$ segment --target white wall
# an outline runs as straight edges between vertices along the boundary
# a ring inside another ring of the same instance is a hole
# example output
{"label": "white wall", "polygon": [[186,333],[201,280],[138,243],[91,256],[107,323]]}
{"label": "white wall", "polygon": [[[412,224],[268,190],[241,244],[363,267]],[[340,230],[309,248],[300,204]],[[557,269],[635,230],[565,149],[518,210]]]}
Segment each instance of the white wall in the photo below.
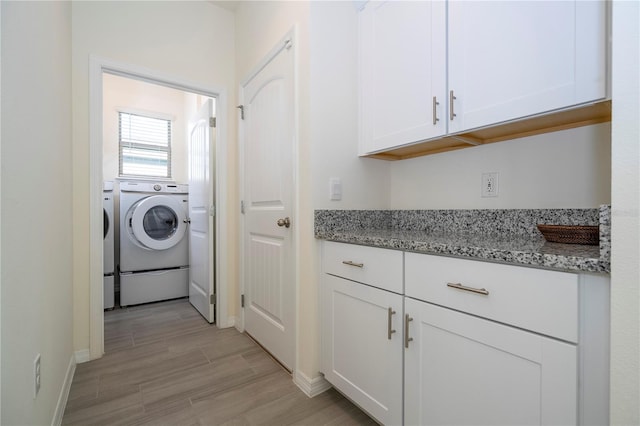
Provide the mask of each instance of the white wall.
{"label": "white wall", "polygon": [[[234,21],[233,14],[208,2],[72,2],[73,145],[74,219],[73,243],[74,247],[74,346],[76,350],[86,350],[89,346],[89,286],[90,276],[100,275],[101,271],[89,271],[90,255],[94,265],[100,265],[100,257],[91,252],[89,233],[89,113],[89,55],[93,54],[106,59],[149,69],[201,87],[220,87],[228,89],[229,103],[227,114],[230,118],[228,138],[231,165],[235,163],[235,79],[234,68],[235,60]],[[231,287],[237,282],[234,266],[236,262],[237,248],[232,246],[228,250]],[[236,198],[230,197],[227,213],[231,219],[236,217]],[[235,167],[229,167],[227,179],[233,183],[237,172]],[[235,223],[231,222],[229,240],[235,242]],[[229,194],[235,194],[235,188],[230,187]]]}
{"label": "white wall", "polygon": [[[389,209],[390,162],[358,157],[358,142],[357,29],[357,11],[352,2],[312,2],[310,17],[310,126],[312,187],[313,209]],[[329,195],[329,178],[341,178],[344,198],[340,201],[331,201]]]}
{"label": "white wall", "polygon": [[613,1],[613,75],[612,160],[612,212],[611,335],[611,425],[640,425],[640,148],[640,80],[640,6],[638,2]]}
{"label": "white wall", "polygon": [[[1,226],[2,334],[1,374],[2,378],[2,416],[0,423],[8,425],[23,424],[36,425],[52,423],[67,371],[73,361],[72,288],[72,235],[71,88],[71,4],[67,2],[2,2],[2,127],[1,188],[2,218]],[[33,361],[37,353],[41,354],[41,388],[37,398],[33,398]]]}
{"label": "white wall", "polygon": [[[591,208],[610,203],[611,149],[610,123],[596,125],[556,132],[395,162],[391,163],[391,209],[476,209],[549,208]],[[485,172],[498,172],[499,197],[481,198],[481,175]]]}
{"label": "white wall", "polygon": [[119,176],[119,135],[118,112],[123,111],[146,113],[152,116],[156,115],[172,119],[171,161],[172,180],[181,183],[187,183],[188,177],[187,149],[186,140],[188,119],[185,115],[186,109],[186,94],[182,91],[133,79],[107,74],[103,74],[103,174],[104,180],[113,180]]}

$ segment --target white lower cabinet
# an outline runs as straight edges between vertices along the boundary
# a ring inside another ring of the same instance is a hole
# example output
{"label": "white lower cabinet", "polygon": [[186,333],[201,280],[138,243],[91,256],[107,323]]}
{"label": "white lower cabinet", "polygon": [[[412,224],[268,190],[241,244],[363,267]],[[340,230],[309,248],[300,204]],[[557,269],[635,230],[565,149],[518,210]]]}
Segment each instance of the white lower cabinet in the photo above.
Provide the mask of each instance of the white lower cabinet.
{"label": "white lower cabinet", "polygon": [[323,305],[322,359],[323,373],[329,382],[381,423],[389,425],[400,425],[402,421],[402,364],[403,360],[402,337],[402,310],[403,296],[366,285],[325,274],[322,291]]}
{"label": "white lower cabinet", "polygon": [[321,284],[322,372],[330,383],[383,425],[600,425],[608,423],[609,317],[609,280],[607,276],[559,272],[336,243],[325,242],[323,246],[323,272]]}
{"label": "white lower cabinet", "polygon": [[405,388],[404,407],[405,425],[575,425],[577,421],[577,346],[413,299],[405,298],[405,311],[411,320],[408,327],[408,347],[405,351]]}

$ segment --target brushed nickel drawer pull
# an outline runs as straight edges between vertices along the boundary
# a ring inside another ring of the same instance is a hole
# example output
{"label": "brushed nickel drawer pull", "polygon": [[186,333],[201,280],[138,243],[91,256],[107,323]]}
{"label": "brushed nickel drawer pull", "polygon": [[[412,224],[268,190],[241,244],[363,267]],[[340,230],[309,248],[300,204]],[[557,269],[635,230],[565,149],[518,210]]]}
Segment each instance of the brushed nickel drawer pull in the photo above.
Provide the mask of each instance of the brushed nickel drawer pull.
{"label": "brushed nickel drawer pull", "polygon": [[460,283],[447,283],[448,287],[456,289],[470,292],[485,295],[489,295],[489,291],[484,288],[477,288],[469,287],[465,286]]}
{"label": "brushed nickel drawer pull", "polygon": [[390,307],[388,309],[388,340],[391,340],[392,336],[392,334],[396,332],[396,330],[394,329],[392,329],[392,315],[397,314],[395,313],[397,312]]}
{"label": "brushed nickel drawer pull", "polygon": [[409,323],[414,320],[408,315],[410,314],[405,314],[405,348],[409,348],[409,342],[413,341],[413,337],[409,337]]}
{"label": "brushed nickel drawer pull", "polygon": [[439,119],[437,116],[437,107],[439,104],[439,102],[437,102],[437,97],[435,96],[433,96],[432,104],[433,112],[432,110],[433,125],[435,126],[439,120]]}
{"label": "brushed nickel drawer pull", "polygon": [[360,268],[363,268],[364,264],[362,263],[356,263],[352,261],[342,261],[343,264]]}

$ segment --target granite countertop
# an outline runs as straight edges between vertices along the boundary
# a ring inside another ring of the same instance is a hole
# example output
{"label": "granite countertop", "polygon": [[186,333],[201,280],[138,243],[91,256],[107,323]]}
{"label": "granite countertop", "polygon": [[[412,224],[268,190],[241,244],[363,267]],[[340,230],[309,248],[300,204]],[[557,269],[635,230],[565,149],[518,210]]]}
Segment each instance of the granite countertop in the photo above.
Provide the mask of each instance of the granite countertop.
{"label": "granite countertop", "polygon": [[606,240],[603,248],[602,230],[606,228],[601,224],[601,245],[586,245],[564,244],[546,242],[542,236],[531,233],[510,235],[472,232],[453,229],[426,230],[379,226],[356,226],[325,226],[317,221],[327,215],[321,212],[316,217],[315,237],[326,240],[422,253],[458,257],[563,271],[601,273],[609,273],[610,269],[609,251]]}
{"label": "granite countertop", "polygon": [[507,239],[498,237],[473,235],[434,233],[421,231],[373,230],[359,230],[355,231],[340,231],[316,233],[316,238],[339,242],[349,243],[421,253],[473,258],[473,259],[538,267],[548,269],[567,271],[598,272],[608,272],[609,266],[600,261],[600,251],[598,246],[550,243],[542,239],[533,239],[524,237]]}

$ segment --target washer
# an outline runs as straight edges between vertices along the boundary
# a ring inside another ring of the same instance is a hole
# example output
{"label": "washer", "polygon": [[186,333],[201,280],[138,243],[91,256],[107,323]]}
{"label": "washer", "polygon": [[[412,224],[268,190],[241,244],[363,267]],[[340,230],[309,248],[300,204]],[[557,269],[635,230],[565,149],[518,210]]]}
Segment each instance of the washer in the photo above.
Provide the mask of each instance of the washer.
{"label": "washer", "polygon": [[120,305],[124,306],[188,296],[188,264],[189,260],[188,227],[188,185],[146,182],[120,182]]}
{"label": "washer", "polygon": [[114,307],[114,273],[115,269],[114,264],[114,224],[115,226],[114,215],[113,181],[105,181],[103,184],[103,275],[104,279],[103,284],[103,289],[104,293],[103,302],[104,309],[110,309]]}

